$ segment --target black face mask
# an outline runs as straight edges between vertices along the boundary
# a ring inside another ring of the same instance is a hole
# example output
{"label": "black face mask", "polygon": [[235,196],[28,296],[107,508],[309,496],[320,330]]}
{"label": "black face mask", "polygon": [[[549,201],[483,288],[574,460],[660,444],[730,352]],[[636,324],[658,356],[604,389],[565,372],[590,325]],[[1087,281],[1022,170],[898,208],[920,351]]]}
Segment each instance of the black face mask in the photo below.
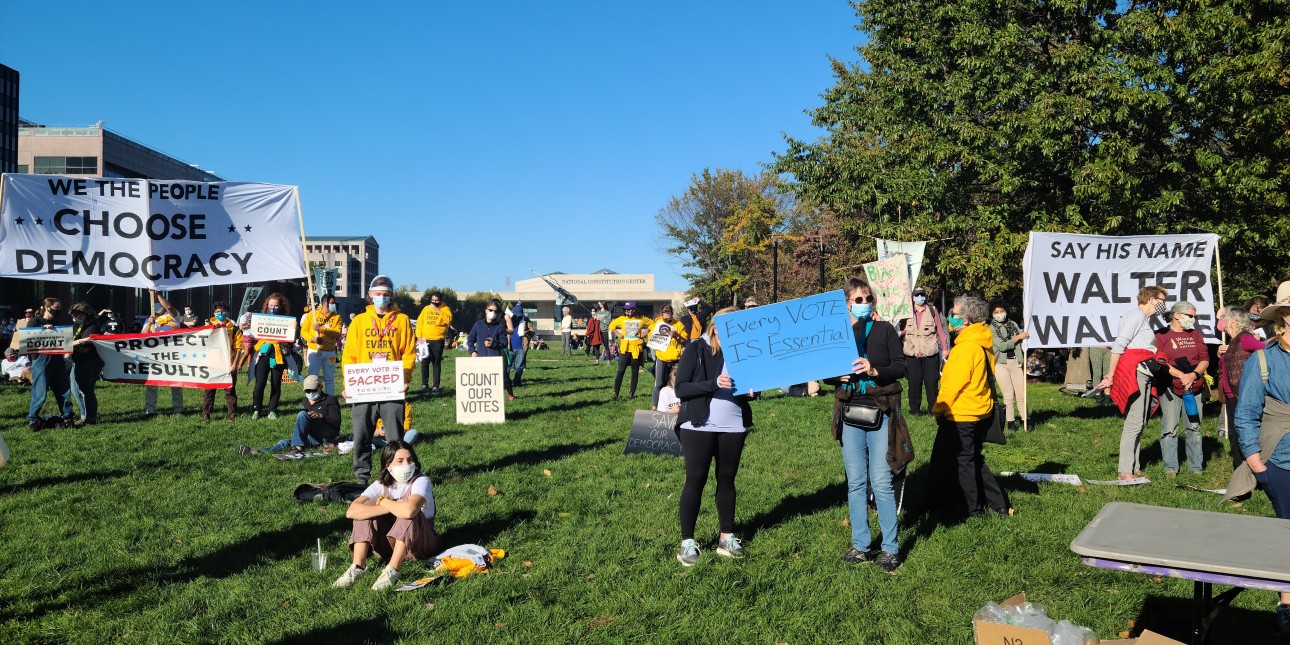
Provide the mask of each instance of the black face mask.
{"label": "black face mask", "polygon": [[692,305],[687,307],[687,310],[692,313],[693,313],[697,312],[698,305]]}

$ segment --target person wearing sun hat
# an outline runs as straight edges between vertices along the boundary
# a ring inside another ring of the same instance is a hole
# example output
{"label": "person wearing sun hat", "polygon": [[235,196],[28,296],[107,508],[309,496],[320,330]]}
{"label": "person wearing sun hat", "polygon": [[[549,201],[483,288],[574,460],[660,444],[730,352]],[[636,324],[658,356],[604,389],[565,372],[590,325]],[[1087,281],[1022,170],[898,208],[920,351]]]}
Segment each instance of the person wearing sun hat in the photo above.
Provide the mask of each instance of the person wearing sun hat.
{"label": "person wearing sun hat", "polygon": [[619,356],[613,397],[616,401],[619,397],[624,373],[630,365],[632,370],[629,396],[635,397],[640,369],[643,363],[644,353],[644,341],[642,337],[649,330],[654,320],[637,313],[637,303],[632,299],[623,304],[623,315],[614,319],[609,326],[610,335],[619,341]]}
{"label": "person wearing sun hat", "polygon": [[[415,359],[415,339],[410,319],[393,303],[394,285],[388,276],[378,275],[371,282],[368,292],[369,306],[354,318],[349,325],[343,351],[343,365],[389,361],[401,361],[404,371],[403,392],[408,388]],[[388,440],[395,443],[402,438],[405,416],[404,400],[354,403],[351,410],[354,437],[353,460],[353,472],[357,482],[366,485],[369,481],[371,466],[372,440],[377,420],[381,420]]]}

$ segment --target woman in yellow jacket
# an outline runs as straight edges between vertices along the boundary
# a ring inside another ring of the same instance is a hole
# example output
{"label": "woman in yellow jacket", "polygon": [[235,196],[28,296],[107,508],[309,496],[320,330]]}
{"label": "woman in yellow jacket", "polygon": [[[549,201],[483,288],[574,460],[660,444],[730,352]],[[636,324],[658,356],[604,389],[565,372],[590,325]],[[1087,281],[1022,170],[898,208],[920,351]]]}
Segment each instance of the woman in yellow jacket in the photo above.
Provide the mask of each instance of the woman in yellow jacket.
{"label": "woman in yellow jacket", "polygon": [[673,307],[669,304],[662,307],[661,316],[654,324],[649,333],[649,338],[659,333],[669,336],[666,347],[654,351],[655,366],[654,370],[655,378],[655,385],[652,392],[652,402],[651,409],[658,409],[660,391],[667,386],[670,377],[676,366],[685,343],[688,339],[685,331],[673,315]]}
{"label": "woman in yellow jacket", "polygon": [[317,306],[306,314],[301,324],[301,336],[307,346],[306,362],[308,375],[320,375],[326,395],[335,396],[335,368],[337,361],[336,351],[338,342],[341,336],[341,318],[336,312],[336,300],[334,294],[326,293]]}
{"label": "woman in yellow jacket", "polygon": [[[368,294],[371,305],[350,322],[343,352],[343,365],[389,361],[401,361],[404,375],[402,391],[407,392],[415,359],[414,336],[410,320],[393,302],[393,283],[387,276],[379,275],[372,280]],[[353,404],[351,411],[353,434],[353,470],[357,483],[365,485],[369,482],[371,466],[372,440],[378,418],[382,421],[387,441],[392,443],[402,440],[405,416],[405,400],[390,400]],[[343,390],[342,396],[349,397]]]}
{"label": "woman in yellow jacket", "polygon": [[938,429],[929,464],[929,479],[927,491],[929,509],[948,510],[951,517],[982,515],[987,508],[1003,515],[1011,515],[1009,496],[999,486],[982,457],[983,438],[993,419],[994,404],[991,370],[993,366],[993,332],[983,323],[989,315],[988,305],[978,297],[962,296],[955,299],[951,315],[964,319],[964,325],[956,338],[942,371],[938,397],[932,411],[938,422]]}
{"label": "woman in yellow jacket", "polygon": [[617,317],[610,323],[609,328],[612,337],[619,340],[618,368],[615,379],[613,400],[618,400],[624,373],[629,365],[632,367],[629,397],[635,397],[640,369],[643,364],[644,352],[644,341],[641,336],[647,334],[653,322],[649,317],[637,314],[636,301],[626,301],[623,307],[624,315]]}

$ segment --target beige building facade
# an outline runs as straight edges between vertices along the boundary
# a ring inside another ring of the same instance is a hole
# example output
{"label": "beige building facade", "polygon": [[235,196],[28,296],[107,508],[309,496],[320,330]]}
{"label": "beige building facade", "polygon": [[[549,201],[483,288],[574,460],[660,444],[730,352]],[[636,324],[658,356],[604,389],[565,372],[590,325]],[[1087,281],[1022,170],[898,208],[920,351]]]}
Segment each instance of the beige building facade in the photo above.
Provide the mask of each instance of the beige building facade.
{"label": "beige building facade", "polygon": [[[546,276],[578,299],[580,304],[570,306],[576,334],[582,334],[590,308],[602,300],[608,308],[620,307],[625,301],[634,300],[641,313],[652,318],[658,316],[663,305],[670,303],[679,314],[686,293],[682,291],[656,291],[654,274],[620,274],[605,270],[589,274],[574,274],[554,273]],[[548,338],[557,333],[560,317],[557,293],[540,276],[516,281],[514,291],[497,292],[505,303],[520,301],[542,334]],[[461,299],[469,297],[471,293],[459,293]]]}

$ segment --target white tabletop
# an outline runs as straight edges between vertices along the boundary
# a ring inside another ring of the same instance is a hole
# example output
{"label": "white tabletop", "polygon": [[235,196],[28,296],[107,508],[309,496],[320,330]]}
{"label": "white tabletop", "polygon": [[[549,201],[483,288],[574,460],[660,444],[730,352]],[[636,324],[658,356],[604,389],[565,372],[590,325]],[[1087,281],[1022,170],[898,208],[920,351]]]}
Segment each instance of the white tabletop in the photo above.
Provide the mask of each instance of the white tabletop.
{"label": "white tabletop", "polygon": [[1107,503],[1071,544],[1071,551],[1087,557],[1290,582],[1290,520],[1120,502]]}

